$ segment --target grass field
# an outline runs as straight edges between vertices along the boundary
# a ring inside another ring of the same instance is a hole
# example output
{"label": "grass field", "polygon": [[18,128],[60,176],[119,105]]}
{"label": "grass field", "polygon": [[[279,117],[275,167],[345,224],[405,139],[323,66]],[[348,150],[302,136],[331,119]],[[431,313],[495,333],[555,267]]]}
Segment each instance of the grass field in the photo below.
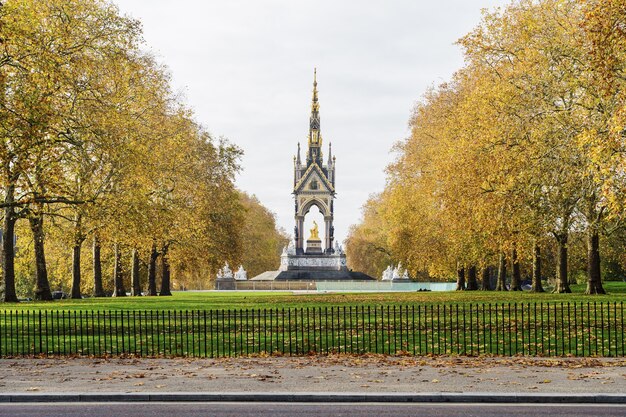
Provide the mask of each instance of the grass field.
{"label": "grass field", "polygon": [[459,303],[363,306],[282,307],[214,310],[80,310],[0,311],[0,357],[31,356],[87,356],[214,357],[260,355],[300,355],[337,353],[358,354],[370,353],[395,354],[499,355],[570,356],[625,356],[625,311],[623,302],[509,302],[505,303]]}
{"label": "grass field", "polygon": [[361,293],[307,294],[295,294],[288,292],[174,292],[173,297],[89,298],[81,300],[62,300],[47,302],[0,303],[0,311],[9,310],[67,310],[71,311],[94,310],[130,311],[135,310],[201,310],[224,309],[269,308],[283,307],[288,308],[335,306],[381,306],[454,303],[454,304],[520,302],[526,303],[531,302],[618,302],[626,300],[626,282],[608,282],[604,284],[608,295],[590,296],[584,295],[585,285],[572,285],[573,294],[556,294],[546,293],[538,294],[526,292],[484,292],[480,291],[464,292]]}
{"label": "grass field", "polygon": [[54,355],[135,356],[187,356],[212,357],[260,354],[295,355],[341,353],[425,354],[579,356],[625,356],[625,318],[626,284],[609,282],[605,287],[611,294],[602,296],[585,296],[583,286],[574,287],[575,294],[544,294],[501,292],[452,292],[297,294],[274,292],[180,292],[171,297],[138,297],[67,300],[43,303],[0,304],[0,357]]}

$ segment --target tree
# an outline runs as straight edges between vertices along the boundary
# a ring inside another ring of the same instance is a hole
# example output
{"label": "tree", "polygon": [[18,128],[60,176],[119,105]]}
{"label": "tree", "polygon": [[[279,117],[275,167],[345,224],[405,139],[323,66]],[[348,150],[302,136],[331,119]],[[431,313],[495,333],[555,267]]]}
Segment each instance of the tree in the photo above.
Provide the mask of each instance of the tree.
{"label": "tree", "polygon": [[539,245],[535,243],[533,248],[532,269],[532,283],[531,292],[544,292],[541,280],[541,249]]}
{"label": "tree", "polygon": [[428,91],[416,107],[410,122],[411,136],[394,148],[400,156],[388,169],[388,182],[377,207],[381,220],[370,233],[388,246],[388,256],[429,271],[431,276],[452,277],[457,265],[493,265],[499,255],[497,290],[505,290],[506,261],[512,264],[511,290],[520,290],[520,262],[533,260],[533,291],[541,291],[541,246],[557,249],[555,292],[570,292],[568,253],[574,239],[584,232],[587,236],[588,293],[602,293],[600,258],[601,238],[622,227],[626,186],[624,136],[626,109],[623,91],[626,36],[624,21],[625,3],[621,0],[520,0],[502,9],[485,13],[480,24],[458,42],[465,50],[466,65],[454,74],[450,81]]}
{"label": "tree", "polygon": [[363,208],[363,221],[357,226],[352,226],[349,231],[346,240],[346,254],[348,263],[350,267],[374,277],[380,277],[387,266],[388,266],[396,260],[391,257],[391,251],[388,246],[387,239],[382,222],[383,221],[380,214],[381,196],[373,195],[366,203]]}
{"label": "tree", "polygon": [[466,290],[466,285],[465,268],[461,266],[460,265],[457,269],[457,282],[456,289],[457,291],[461,291]]}
{"label": "tree", "polygon": [[284,246],[288,244],[288,237],[284,231],[277,228],[275,215],[262,205],[256,197],[240,192],[239,194],[244,210],[244,225],[241,231],[242,241],[242,246],[240,263],[246,268],[249,277],[253,277],[265,271],[274,270],[278,269],[280,261],[280,255]]}
{"label": "tree", "polygon": [[[0,7],[0,138],[0,207],[3,211],[3,266],[7,301],[17,301],[13,244],[16,222],[26,217],[32,233],[37,298],[50,299],[46,242],[55,249],[62,244],[72,247],[71,296],[79,299],[86,290],[81,270],[82,245],[92,235],[93,241],[94,295],[104,296],[103,268],[114,258],[113,282],[115,295],[125,295],[123,272],[131,270],[133,294],[142,293],[138,270],[139,254],[148,254],[148,294],[156,295],[157,258],[161,257],[161,295],[170,294],[170,284],[181,285],[177,280],[206,280],[225,260],[250,262],[252,269],[263,268],[276,253],[285,235],[276,230],[273,216],[257,202],[239,194],[233,183],[242,151],[224,139],[215,139],[194,121],[194,115],[171,90],[169,72],[150,55],[143,52],[140,23],[122,15],[116,7],[103,0],[15,0]],[[132,266],[124,268],[125,252],[132,251]],[[263,236],[267,239],[246,240],[248,236]],[[249,244],[253,258],[242,251]],[[246,221],[246,204],[251,214]]]}
{"label": "tree", "polygon": [[477,267],[473,265],[469,267],[468,274],[467,285],[466,290],[471,291],[473,291],[478,290],[477,271]]}
{"label": "tree", "polygon": [[[120,49],[133,47],[139,37],[137,22],[119,15],[116,8],[97,0],[77,2],[65,0],[54,0],[43,2],[16,0],[2,7],[2,12],[11,17],[2,25],[4,44],[2,74],[4,98],[2,102],[3,114],[8,115],[0,133],[3,138],[1,155],[4,162],[5,232],[11,234],[18,217],[27,216],[35,235],[37,288],[36,297],[50,299],[45,265],[43,224],[50,205],[59,204],[67,205],[84,204],[86,200],[73,200],[62,186],[67,152],[78,144],[76,134],[84,124],[82,101],[93,101],[96,90],[92,76],[103,72],[103,67]],[[12,264],[13,250],[4,253],[5,282],[10,288],[7,294],[12,298],[14,275]],[[19,190],[20,199],[15,201],[15,193]]]}

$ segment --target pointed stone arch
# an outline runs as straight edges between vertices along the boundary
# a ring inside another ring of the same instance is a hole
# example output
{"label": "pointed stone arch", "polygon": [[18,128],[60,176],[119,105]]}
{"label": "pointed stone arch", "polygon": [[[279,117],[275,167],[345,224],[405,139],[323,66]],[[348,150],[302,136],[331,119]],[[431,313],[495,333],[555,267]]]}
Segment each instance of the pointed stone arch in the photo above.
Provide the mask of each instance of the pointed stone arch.
{"label": "pointed stone arch", "polygon": [[316,206],[324,217],[332,217],[329,203],[330,199],[330,196],[313,196],[308,198],[303,197],[302,204],[296,216],[305,216],[310,210],[313,206]]}

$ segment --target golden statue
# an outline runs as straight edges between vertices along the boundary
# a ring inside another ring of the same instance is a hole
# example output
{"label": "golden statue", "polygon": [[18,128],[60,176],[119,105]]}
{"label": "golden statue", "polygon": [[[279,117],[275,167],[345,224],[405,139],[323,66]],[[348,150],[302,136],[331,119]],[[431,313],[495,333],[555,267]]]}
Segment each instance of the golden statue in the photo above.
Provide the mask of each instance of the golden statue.
{"label": "golden statue", "polygon": [[319,235],[319,230],[316,221],[313,221],[313,225],[314,225],[312,229],[310,229],[311,235],[309,240],[320,240]]}

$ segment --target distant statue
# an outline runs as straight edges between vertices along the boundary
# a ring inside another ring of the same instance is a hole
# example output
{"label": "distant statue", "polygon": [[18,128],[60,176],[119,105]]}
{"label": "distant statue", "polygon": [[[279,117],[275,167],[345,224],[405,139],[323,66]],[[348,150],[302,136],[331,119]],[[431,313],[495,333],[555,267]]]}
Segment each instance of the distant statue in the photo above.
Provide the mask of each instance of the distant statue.
{"label": "distant statue", "polygon": [[408,270],[402,268],[402,264],[400,263],[395,267],[392,265],[388,266],[386,270],[382,273],[382,281],[389,281],[403,279],[410,279],[408,274]]}
{"label": "distant statue", "polygon": [[290,255],[295,255],[296,253],[295,242],[292,240],[291,240],[288,245],[287,250],[287,254]]}
{"label": "distant statue", "polygon": [[319,235],[319,230],[316,221],[313,221],[313,227],[314,228],[310,229],[311,235],[310,240],[320,240]]}
{"label": "distant statue", "polygon": [[393,277],[392,279],[396,280],[402,278],[403,270],[401,262],[400,264],[399,262],[397,266],[394,270]]}
{"label": "distant statue", "polygon": [[235,280],[247,280],[247,270],[246,272],[242,265],[241,264],[239,268],[237,271],[234,276]]}
{"label": "distant statue", "polygon": [[288,247],[286,244],[283,248],[281,256],[287,256],[288,252]]}
{"label": "distant statue", "polygon": [[383,281],[387,281],[392,279],[393,271],[391,266],[388,266],[382,275],[382,279]]}
{"label": "distant statue", "polygon": [[400,278],[400,270],[399,266],[395,268],[394,268],[392,272],[392,280],[395,280]]}
{"label": "distant statue", "polygon": [[228,262],[225,262],[225,265],[222,270],[222,278],[226,279],[233,278],[233,273],[229,266]]}
{"label": "distant statue", "polygon": [[338,241],[335,241],[335,243],[334,250],[336,254],[341,254],[341,249],[339,245]]}

